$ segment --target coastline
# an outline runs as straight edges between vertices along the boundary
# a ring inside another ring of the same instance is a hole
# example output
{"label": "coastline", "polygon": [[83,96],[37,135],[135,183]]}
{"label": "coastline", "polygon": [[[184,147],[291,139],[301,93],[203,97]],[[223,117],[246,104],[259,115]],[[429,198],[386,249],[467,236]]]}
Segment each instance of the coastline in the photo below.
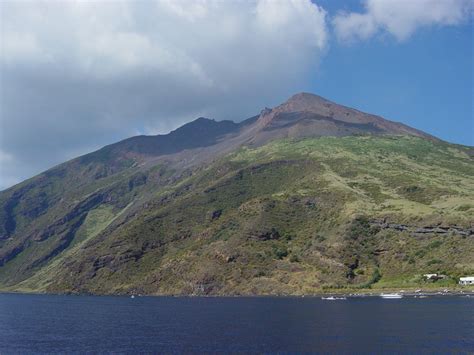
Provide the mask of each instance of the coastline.
{"label": "coastline", "polygon": [[37,295],[90,296],[104,296],[127,297],[135,296],[140,297],[181,297],[226,298],[246,298],[250,297],[263,298],[267,297],[272,298],[308,298],[337,297],[353,298],[362,297],[379,297],[383,294],[392,294],[394,293],[409,297],[416,297],[423,296],[427,297],[440,296],[461,296],[474,297],[474,288],[447,288],[449,287],[422,289],[424,288],[394,288],[372,289],[349,289],[343,292],[339,289],[335,289],[319,290],[319,292],[304,294],[232,294],[141,294],[133,292],[115,293],[92,293],[70,292],[49,292],[33,290],[19,289],[16,290],[0,288],[0,294],[14,294]]}

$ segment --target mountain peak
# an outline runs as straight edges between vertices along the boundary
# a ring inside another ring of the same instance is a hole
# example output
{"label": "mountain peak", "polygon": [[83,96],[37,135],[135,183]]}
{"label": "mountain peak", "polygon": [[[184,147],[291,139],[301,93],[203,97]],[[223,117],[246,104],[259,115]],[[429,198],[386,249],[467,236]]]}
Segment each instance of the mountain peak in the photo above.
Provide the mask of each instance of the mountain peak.
{"label": "mountain peak", "polygon": [[177,128],[175,131],[180,130],[186,127],[200,126],[203,125],[211,125],[216,123],[217,122],[213,119],[211,119],[204,117],[199,117],[194,120],[187,123]]}
{"label": "mountain peak", "polygon": [[286,103],[295,102],[314,101],[312,102],[321,101],[327,101],[327,100],[320,96],[312,93],[305,92],[301,92],[293,95],[286,101]]}
{"label": "mountain peak", "polygon": [[282,104],[272,109],[265,108],[265,109],[261,111],[260,118],[260,122],[265,126],[283,114],[296,113],[303,113],[301,112],[311,113],[327,117],[333,117],[333,113],[328,109],[334,106],[339,106],[329,101],[318,95],[306,92],[300,92],[292,96]]}
{"label": "mountain peak", "polygon": [[200,116],[202,117],[199,117],[193,121],[191,122],[216,122],[214,121],[216,120],[212,119],[206,117]]}
{"label": "mountain peak", "polygon": [[362,112],[352,108],[341,105],[314,94],[305,92],[301,92],[292,96],[286,101],[280,105],[270,110],[266,109],[262,110],[258,121],[261,128],[268,131],[277,129],[285,131],[280,134],[282,136],[303,136],[308,135],[312,136],[331,135],[337,136],[366,133],[374,134],[408,134],[432,139],[434,138],[425,133],[399,123],[391,121],[375,115]]}
{"label": "mountain peak", "polygon": [[297,112],[310,111],[319,113],[325,106],[326,108],[337,105],[322,97],[315,94],[305,92],[301,92],[294,95],[290,97],[287,101],[283,103],[280,107],[286,111]]}

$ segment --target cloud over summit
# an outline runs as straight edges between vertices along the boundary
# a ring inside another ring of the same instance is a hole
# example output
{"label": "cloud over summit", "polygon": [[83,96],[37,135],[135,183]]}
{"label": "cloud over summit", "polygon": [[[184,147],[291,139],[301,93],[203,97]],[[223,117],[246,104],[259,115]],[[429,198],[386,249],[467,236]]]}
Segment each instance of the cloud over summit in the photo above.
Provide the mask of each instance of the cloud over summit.
{"label": "cloud over summit", "polygon": [[48,2],[1,2],[1,70],[2,99],[0,149],[3,155],[14,158],[2,161],[0,187],[8,185],[15,177],[24,178],[75,155],[137,133],[154,133],[167,131],[199,115],[236,119],[243,118],[259,110],[263,102],[284,98],[306,84],[309,71],[315,68],[327,42],[326,12],[308,0],[299,0],[279,2],[264,0],[244,2],[158,0],[153,2],[115,1],[88,2],[82,1]]}

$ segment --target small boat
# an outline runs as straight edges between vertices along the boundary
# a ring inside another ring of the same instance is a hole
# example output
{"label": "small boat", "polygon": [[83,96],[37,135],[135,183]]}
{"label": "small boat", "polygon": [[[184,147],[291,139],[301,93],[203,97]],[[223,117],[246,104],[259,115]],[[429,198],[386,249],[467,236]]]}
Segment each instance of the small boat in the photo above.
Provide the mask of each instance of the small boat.
{"label": "small boat", "polygon": [[346,297],[338,297],[330,296],[328,297],[323,297],[320,299],[325,300],[346,300]]}
{"label": "small boat", "polygon": [[381,294],[380,296],[385,299],[399,299],[403,297],[403,295],[397,293],[394,293],[390,294]]}
{"label": "small boat", "polygon": [[133,295],[132,294],[130,298],[133,299],[136,297]]}

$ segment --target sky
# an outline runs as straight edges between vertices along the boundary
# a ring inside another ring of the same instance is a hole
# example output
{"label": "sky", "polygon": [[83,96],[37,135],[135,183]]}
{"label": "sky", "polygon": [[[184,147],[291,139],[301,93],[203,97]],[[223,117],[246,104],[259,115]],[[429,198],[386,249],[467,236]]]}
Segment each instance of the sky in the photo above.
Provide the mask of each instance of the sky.
{"label": "sky", "polygon": [[276,106],[297,92],[311,92],[336,102],[407,124],[454,143],[474,145],[473,85],[474,81],[473,40],[473,2],[469,0],[275,0],[218,1],[214,0],[84,1],[15,1],[1,0],[0,5],[0,191],[64,161],[133,135],[166,133],[200,116],[238,121],[256,115],[262,108]]}

